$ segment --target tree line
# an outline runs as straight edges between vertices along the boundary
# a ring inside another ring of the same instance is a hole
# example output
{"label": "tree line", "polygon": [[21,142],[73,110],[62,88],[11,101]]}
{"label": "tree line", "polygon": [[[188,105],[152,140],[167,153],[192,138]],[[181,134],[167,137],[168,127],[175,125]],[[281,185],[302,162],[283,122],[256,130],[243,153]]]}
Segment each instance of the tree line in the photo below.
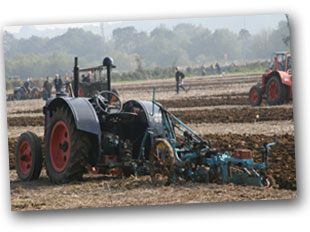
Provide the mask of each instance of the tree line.
{"label": "tree line", "polygon": [[4,38],[5,70],[6,78],[17,76],[21,78],[53,76],[56,72],[61,75],[70,74],[73,67],[73,57],[78,55],[81,68],[100,64],[105,56],[113,56],[118,71],[125,71],[130,72],[159,67],[184,66],[195,66],[208,65],[216,62],[229,63],[244,60],[265,59],[271,57],[272,52],[282,50],[290,50],[289,37],[289,28],[287,22],[281,21],[274,30],[267,29],[253,35],[243,28],[238,34],[226,29],[218,29],[213,32],[207,28],[190,24],[179,24],[172,29],[168,29],[165,25],[160,25],[149,33],[142,31],[137,31],[135,27],[116,28],[113,32],[112,38],[108,39],[96,34],[77,28],[70,28],[65,34],[51,38],[46,38],[33,36],[28,39],[17,39],[11,34],[5,31]]}

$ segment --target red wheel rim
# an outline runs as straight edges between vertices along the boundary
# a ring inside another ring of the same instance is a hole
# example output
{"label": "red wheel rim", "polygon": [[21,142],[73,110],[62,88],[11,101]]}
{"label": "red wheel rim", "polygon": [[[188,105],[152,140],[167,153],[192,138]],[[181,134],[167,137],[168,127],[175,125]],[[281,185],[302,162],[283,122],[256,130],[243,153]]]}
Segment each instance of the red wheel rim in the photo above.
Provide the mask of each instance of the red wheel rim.
{"label": "red wheel rim", "polygon": [[253,104],[255,104],[258,100],[258,91],[255,89],[253,89],[250,94],[250,99]]}
{"label": "red wheel rim", "polygon": [[30,142],[24,141],[21,145],[19,149],[18,158],[19,166],[22,173],[26,175],[29,173],[32,165],[32,152],[31,147],[29,143]]}
{"label": "red wheel rim", "polygon": [[50,156],[51,162],[55,171],[60,172],[64,170],[68,163],[70,156],[71,147],[70,140],[70,135],[69,130],[66,124],[62,121],[58,121],[53,127],[50,139]]}
{"label": "red wheel rim", "polygon": [[274,80],[270,83],[268,91],[269,98],[273,101],[275,101],[278,97],[278,88],[279,90],[277,82],[275,82]]}

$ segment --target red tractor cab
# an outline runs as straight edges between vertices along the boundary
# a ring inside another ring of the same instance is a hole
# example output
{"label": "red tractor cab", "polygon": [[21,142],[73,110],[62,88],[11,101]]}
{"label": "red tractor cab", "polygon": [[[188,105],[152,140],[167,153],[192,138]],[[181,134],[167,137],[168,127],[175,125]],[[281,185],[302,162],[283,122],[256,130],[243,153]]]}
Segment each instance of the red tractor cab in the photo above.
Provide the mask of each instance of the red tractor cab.
{"label": "red tractor cab", "polygon": [[262,82],[252,87],[249,92],[249,101],[252,106],[258,106],[261,104],[263,97],[266,97],[267,103],[270,105],[277,105],[282,104],[286,101],[292,99],[292,84],[291,61],[291,56],[289,52],[276,52],[273,58],[269,68],[262,76]]}

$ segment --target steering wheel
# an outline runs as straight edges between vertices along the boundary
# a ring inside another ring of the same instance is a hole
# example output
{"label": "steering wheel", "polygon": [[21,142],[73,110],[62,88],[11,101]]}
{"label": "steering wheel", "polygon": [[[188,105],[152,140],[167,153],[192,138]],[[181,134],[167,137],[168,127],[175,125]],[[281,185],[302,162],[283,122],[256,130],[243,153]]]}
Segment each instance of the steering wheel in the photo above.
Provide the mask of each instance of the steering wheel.
{"label": "steering wheel", "polygon": [[104,90],[104,91],[99,92],[95,97],[97,105],[103,112],[109,113],[113,112],[114,113],[118,113],[122,111],[123,105],[120,99],[117,94],[111,91]]}

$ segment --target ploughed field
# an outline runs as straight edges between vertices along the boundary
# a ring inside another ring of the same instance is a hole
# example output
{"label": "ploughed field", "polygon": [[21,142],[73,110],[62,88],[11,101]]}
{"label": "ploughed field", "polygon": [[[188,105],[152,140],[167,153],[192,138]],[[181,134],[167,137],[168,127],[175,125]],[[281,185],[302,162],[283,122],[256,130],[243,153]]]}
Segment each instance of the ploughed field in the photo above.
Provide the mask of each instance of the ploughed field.
{"label": "ploughed field", "polygon": [[43,168],[40,180],[31,182],[20,182],[15,171],[14,151],[19,134],[28,130],[35,132],[43,142],[44,124],[42,109],[44,104],[43,100],[29,100],[7,103],[9,158],[11,186],[12,210],[28,210],[120,206],[170,204],[209,202],[238,201],[284,199],[293,199],[297,197],[294,137],[293,106],[292,101],[280,106],[267,106],[264,99],[261,107],[250,107],[248,100],[248,90],[259,80],[260,75],[251,74],[247,75],[239,75],[186,78],[184,82],[188,92],[181,91],[179,95],[175,95],[175,79],[111,84],[118,90],[121,100],[125,101],[133,99],[152,100],[153,87],[156,87],[156,99],[170,111],[207,140],[212,140],[212,146],[222,152],[227,151],[232,151],[237,148],[245,148],[253,150],[256,162],[260,162],[260,154],[258,150],[264,143],[273,141],[273,135],[278,134],[277,145],[271,148],[269,162],[271,166],[270,172],[276,181],[276,186],[272,188],[264,188],[247,186],[208,184],[203,184],[184,182],[167,186],[152,187],[149,176],[124,178],[85,174],[83,181],[59,186],[50,183]]}

